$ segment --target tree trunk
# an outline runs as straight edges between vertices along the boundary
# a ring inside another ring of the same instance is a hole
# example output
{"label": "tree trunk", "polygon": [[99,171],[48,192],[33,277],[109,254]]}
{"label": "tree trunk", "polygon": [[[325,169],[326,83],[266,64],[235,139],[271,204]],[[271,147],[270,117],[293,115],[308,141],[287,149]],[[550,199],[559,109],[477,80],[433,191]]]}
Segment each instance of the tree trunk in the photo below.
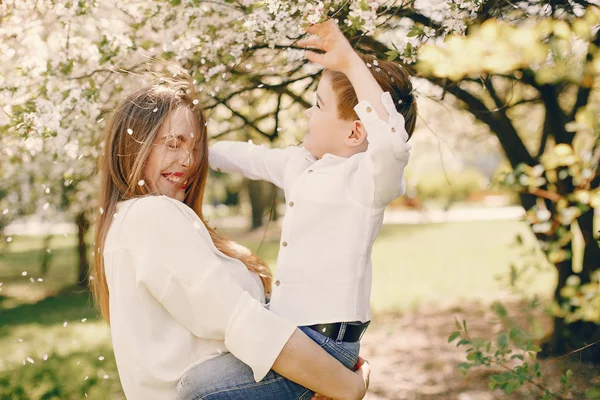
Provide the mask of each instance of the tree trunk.
{"label": "tree trunk", "polygon": [[265,216],[269,215],[269,221],[276,221],[278,217],[276,207],[276,199],[278,190],[277,186],[265,181],[248,181],[248,188],[252,211],[252,230],[263,226]]}
{"label": "tree trunk", "polygon": [[[554,317],[553,324],[554,331],[548,342],[543,344],[543,356],[549,356],[562,355],[580,349],[585,348],[577,352],[576,359],[585,362],[600,363],[600,342],[600,329],[600,325],[594,323],[579,321],[567,325],[563,319]],[[600,267],[600,249],[593,233],[594,209],[590,209],[581,215],[577,220],[584,239],[584,253],[582,270],[579,274],[573,273],[572,258],[556,265],[558,272],[558,283],[553,298],[560,304],[562,299],[560,293],[561,288],[565,286],[567,278],[571,275],[578,275],[581,280],[582,284],[589,283],[591,279],[591,274]],[[597,343],[587,348],[584,347],[593,343]]]}
{"label": "tree trunk", "polygon": [[41,276],[44,277],[46,276],[49,269],[51,260],[52,258],[52,254],[50,248],[51,240],[53,236],[52,234],[47,234],[43,240],[43,252],[41,262]]}
{"label": "tree trunk", "polygon": [[270,189],[268,199],[267,198],[268,203],[267,206],[269,207],[270,211],[270,221],[277,221],[279,217],[279,215],[277,211],[277,196],[279,189],[277,186],[270,183],[267,183]]}
{"label": "tree trunk", "polygon": [[263,225],[263,216],[265,209],[265,204],[263,192],[261,182],[259,181],[250,180],[248,183],[248,189],[249,197],[251,205],[251,229],[253,230],[258,228]]}
{"label": "tree trunk", "polygon": [[78,247],[77,247],[79,258],[78,276],[76,285],[86,287],[87,283],[89,267],[89,263],[87,255],[87,246],[85,242],[85,236],[89,228],[89,222],[86,217],[83,212],[76,216],[76,224],[78,228]]}

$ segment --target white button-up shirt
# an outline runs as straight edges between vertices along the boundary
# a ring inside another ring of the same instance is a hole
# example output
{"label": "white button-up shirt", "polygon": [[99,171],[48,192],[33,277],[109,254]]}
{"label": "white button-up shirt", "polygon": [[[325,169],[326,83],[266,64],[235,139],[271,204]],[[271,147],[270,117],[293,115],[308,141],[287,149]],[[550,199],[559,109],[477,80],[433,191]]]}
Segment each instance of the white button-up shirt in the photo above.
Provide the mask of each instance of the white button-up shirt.
{"label": "white button-up shirt", "polygon": [[219,141],[210,148],[211,168],[225,172],[239,172],[251,179],[267,180],[284,189],[287,207],[282,226],[282,234],[270,306],[270,310],[301,326],[323,323],[370,320],[371,262],[372,245],[381,228],[385,206],[405,192],[404,169],[408,162],[410,146],[406,143],[408,139],[403,116],[397,111],[388,92],[382,94],[382,102],[389,114],[388,122],[381,120],[371,105],[364,100],[354,107],[367,132],[368,150],[346,158],[327,154],[317,161],[305,148],[294,146],[283,149],[270,149],[244,142]]}
{"label": "white button-up shirt", "polygon": [[238,260],[226,256],[217,249],[204,225],[194,211],[181,202],[165,196],[148,196],[119,203],[117,212],[109,229],[103,253],[109,294],[112,341],[121,383],[126,396],[129,400],[173,400],[176,396],[176,385],[186,370],[195,365],[228,351],[253,369],[255,379],[259,382],[266,374],[297,326],[264,308],[264,292],[259,279]]}

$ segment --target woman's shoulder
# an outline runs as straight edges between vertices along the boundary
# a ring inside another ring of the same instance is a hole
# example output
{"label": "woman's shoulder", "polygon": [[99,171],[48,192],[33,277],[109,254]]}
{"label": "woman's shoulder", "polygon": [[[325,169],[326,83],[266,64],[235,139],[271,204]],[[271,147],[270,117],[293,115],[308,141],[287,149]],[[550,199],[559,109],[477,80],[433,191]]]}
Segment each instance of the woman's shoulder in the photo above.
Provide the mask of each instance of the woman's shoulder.
{"label": "woman's shoulder", "polygon": [[123,217],[133,218],[134,217],[147,217],[149,214],[155,218],[161,218],[166,213],[167,215],[175,213],[180,213],[185,208],[189,208],[188,206],[181,202],[164,195],[147,195],[123,201],[119,203],[118,212],[117,214],[122,214]]}
{"label": "woman's shoulder", "polygon": [[[115,221],[119,220],[124,229],[131,227],[138,231],[142,231],[145,228],[161,227],[167,229],[183,223],[191,223],[193,211],[186,205],[179,201],[163,195],[150,195],[128,200],[120,203],[115,216]],[[188,212],[188,208],[192,213]]]}
{"label": "woman's shoulder", "polygon": [[195,232],[199,232],[202,237],[208,236],[201,231],[206,229],[192,209],[180,201],[164,196],[150,195],[124,201],[119,204],[111,229],[114,233],[112,243],[114,248],[126,248],[133,249],[152,243],[160,246],[168,243],[176,238],[189,237],[191,241]]}

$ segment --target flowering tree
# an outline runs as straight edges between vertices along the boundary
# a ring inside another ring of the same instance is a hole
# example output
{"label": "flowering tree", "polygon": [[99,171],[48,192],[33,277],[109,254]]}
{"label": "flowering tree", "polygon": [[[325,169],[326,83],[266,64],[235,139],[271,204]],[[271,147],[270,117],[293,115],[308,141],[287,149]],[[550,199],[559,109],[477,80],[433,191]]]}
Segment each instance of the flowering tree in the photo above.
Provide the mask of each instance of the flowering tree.
{"label": "flowering tree", "polygon": [[[520,193],[534,230],[559,277],[555,297],[558,307],[554,335],[548,352],[561,353],[598,338],[598,324],[586,313],[569,325],[565,313],[577,312],[578,306],[562,294],[570,275],[574,275],[572,229],[576,224],[584,235],[585,251],[576,292],[592,283],[600,251],[594,238],[593,215],[598,199],[597,105],[593,102],[598,66],[598,11],[586,0],[491,1],[475,0],[401,1],[385,0],[279,1],[214,1],[186,0],[119,2],[115,0],[95,1],[6,0],[1,4],[0,45],[3,62],[0,66],[0,96],[4,112],[0,122],[3,183],[16,180],[15,171],[27,171],[33,182],[21,196],[0,196],[9,216],[19,214],[23,208],[54,209],[83,217],[94,211],[94,185],[91,179],[96,159],[102,150],[98,144],[105,116],[121,93],[138,84],[155,59],[171,60],[189,69],[204,97],[203,102],[210,113],[209,131],[216,139],[225,136],[283,146],[298,142],[307,126],[300,112],[311,104],[308,94],[314,90],[320,70],[307,64],[295,43],[303,33],[301,25],[335,17],[357,49],[383,57],[400,59],[417,73],[473,115],[497,137],[514,171],[505,182]],[[583,354],[598,361],[598,345]],[[523,115],[523,109],[536,111],[531,115]],[[0,195],[11,190],[0,186]]]}
{"label": "flowering tree", "polygon": [[[546,255],[558,272],[558,282],[554,296],[554,334],[545,349],[550,353],[564,353],[600,340],[600,250],[595,234],[599,229],[594,227],[594,210],[600,207],[600,127],[597,122],[600,110],[593,98],[600,69],[599,36],[600,10],[593,6],[586,10],[568,5],[536,8],[531,4],[506,19],[494,18],[493,6],[488,11],[489,19],[480,14],[467,36],[451,36],[443,45],[429,44],[420,47],[418,70],[457,98],[497,136],[514,170],[504,177],[503,183],[521,194],[521,202],[527,210],[527,218]],[[600,360],[600,348],[592,346],[583,351],[583,358],[593,361]],[[581,233],[584,249],[575,248],[572,241],[578,229]],[[534,120],[541,129],[533,129],[534,137],[528,134],[529,129],[523,119]],[[582,255],[581,265],[575,264],[573,254],[579,250]],[[522,116],[520,109],[527,104],[529,114]],[[539,17],[525,19],[534,10]]]}

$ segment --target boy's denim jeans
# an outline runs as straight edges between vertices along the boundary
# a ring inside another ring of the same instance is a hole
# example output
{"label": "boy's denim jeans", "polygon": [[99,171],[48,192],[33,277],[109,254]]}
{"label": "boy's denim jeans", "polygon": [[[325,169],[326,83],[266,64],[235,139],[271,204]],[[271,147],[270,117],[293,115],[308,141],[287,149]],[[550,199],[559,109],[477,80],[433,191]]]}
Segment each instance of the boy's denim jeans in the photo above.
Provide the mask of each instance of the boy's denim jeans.
{"label": "boy's denim jeans", "polygon": [[[177,387],[177,400],[302,400],[309,399],[313,396],[313,392],[283,377],[272,370],[259,382],[255,382],[251,368],[237,359],[231,353],[227,353],[192,367],[182,378]],[[300,329],[330,354],[351,370],[357,364],[360,347],[360,342],[351,343],[338,341],[327,337],[307,327],[300,327]]]}

